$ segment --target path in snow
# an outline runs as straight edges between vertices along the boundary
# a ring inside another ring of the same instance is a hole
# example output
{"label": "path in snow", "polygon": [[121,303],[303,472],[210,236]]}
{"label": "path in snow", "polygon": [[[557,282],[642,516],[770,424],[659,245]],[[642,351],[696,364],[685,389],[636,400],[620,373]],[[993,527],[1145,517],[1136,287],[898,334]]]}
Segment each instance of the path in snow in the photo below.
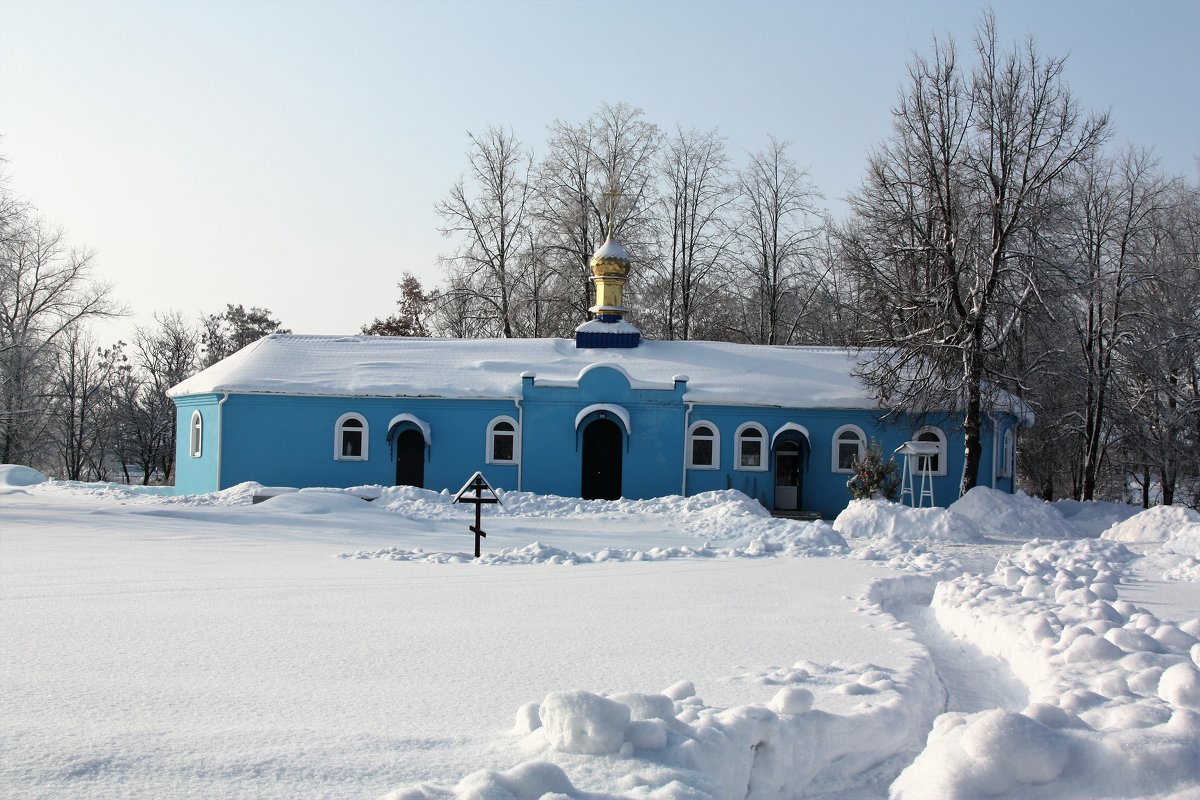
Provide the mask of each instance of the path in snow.
{"label": "path in snow", "polygon": [[902,603],[888,610],[899,620],[910,624],[919,642],[928,649],[939,679],[946,691],[946,703],[943,711],[972,713],[996,708],[1020,710],[1028,704],[1028,688],[1013,675],[1008,663],[986,655],[975,646],[951,635],[939,625],[927,600],[926,604]]}

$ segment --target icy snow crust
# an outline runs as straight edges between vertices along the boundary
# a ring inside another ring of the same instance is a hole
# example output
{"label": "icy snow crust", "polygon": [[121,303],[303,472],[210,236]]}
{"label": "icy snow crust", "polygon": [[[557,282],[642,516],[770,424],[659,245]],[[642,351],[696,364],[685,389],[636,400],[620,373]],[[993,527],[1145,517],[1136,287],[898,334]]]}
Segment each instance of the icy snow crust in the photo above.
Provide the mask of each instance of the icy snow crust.
{"label": "icy snow crust", "polygon": [[[252,507],[253,483],[212,495],[169,497],[113,485],[50,481],[0,500],[0,576],[7,709],[0,721],[0,784],[11,797],[310,796],[522,800],[542,797],[765,800],[817,796],[827,800],[957,798],[1194,798],[1200,787],[1200,622],[1172,615],[1170,599],[1137,572],[1148,560],[1116,542],[1091,538],[1019,543],[1020,531],[1058,523],[1021,499],[978,498],[1010,533],[984,534],[970,516],[942,510],[952,518],[866,504],[847,516],[847,540],[826,524],[776,520],[738,492],[610,503],[512,493],[485,519],[487,560],[471,561],[465,511],[440,493],[404,488],[288,491]],[[1000,548],[1008,553],[979,574],[963,574],[956,559],[974,564]],[[1175,529],[1181,550],[1193,546],[1187,527]]]}

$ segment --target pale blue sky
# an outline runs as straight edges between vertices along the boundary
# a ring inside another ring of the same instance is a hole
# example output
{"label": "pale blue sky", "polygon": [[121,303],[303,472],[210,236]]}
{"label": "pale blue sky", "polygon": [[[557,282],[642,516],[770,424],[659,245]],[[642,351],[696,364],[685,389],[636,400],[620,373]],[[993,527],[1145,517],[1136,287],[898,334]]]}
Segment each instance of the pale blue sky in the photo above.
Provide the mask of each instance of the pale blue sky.
{"label": "pale blue sky", "polygon": [[[979,2],[610,2],[83,2],[0,0],[0,147],[12,187],[69,230],[72,241],[97,249],[97,273],[116,283],[116,295],[137,314],[119,333],[158,310],[217,311],[227,302],[266,306],[298,333],[348,333],[391,310],[402,270],[436,283],[436,255],[450,251],[432,208],[465,167],[466,133],[503,123],[540,154],[547,124],[556,119],[579,123],[605,102],[629,102],[662,127],[719,127],[736,159],[765,143],[769,134],[793,142],[792,153],[835,210],[861,177],[866,149],[888,135],[890,108],[913,50],[926,52],[932,35],[950,33],[965,49],[984,4]],[[1166,169],[1196,177],[1200,142],[1200,2],[1012,2],[993,4],[1005,43],[1032,32],[1044,54],[1069,54],[1067,79],[1085,105],[1113,110],[1116,142],[1153,146]]]}

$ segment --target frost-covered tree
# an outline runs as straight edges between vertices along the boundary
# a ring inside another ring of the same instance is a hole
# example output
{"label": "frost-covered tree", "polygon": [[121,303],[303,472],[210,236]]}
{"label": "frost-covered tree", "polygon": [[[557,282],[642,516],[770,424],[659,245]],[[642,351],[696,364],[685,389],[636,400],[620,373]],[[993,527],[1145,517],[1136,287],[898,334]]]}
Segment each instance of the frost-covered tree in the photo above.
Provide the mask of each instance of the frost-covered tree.
{"label": "frost-covered tree", "polygon": [[0,182],[0,463],[19,463],[49,466],[48,427],[51,421],[51,389],[60,352],[72,334],[89,321],[110,318],[124,312],[112,299],[110,286],[92,276],[92,251],[71,246],[61,228],[51,225],[30,206],[15,197]]}
{"label": "frost-covered tree", "polygon": [[661,187],[656,210],[660,257],[643,266],[646,297],[654,300],[643,304],[640,320],[654,325],[662,339],[692,339],[698,322],[708,315],[727,279],[725,272],[729,267],[732,233],[728,217],[735,197],[728,180],[729,163],[724,140],[715,129],[706,131],[678,129],[665,143],[659,161]]}
{"label": "frost-covered tree", "polygon": [[1030,229],[1066,171],[1091,155],[1107,135],[1108,117],[1084,113],[1064,80],[1065,59],[1042,56],[1031,39],[1003,53],[998,44],[994,17],[986,12],[976,32],[974,65],[964,67],[952,42],[935,41],[930,56],[915,56],[893,112],[894,132],[870,154],[863,184],[850,199],[852,213],[846,256],[872,324],[858,339],[865,355],[861,375],[888,405],[916,412],[935,407],[959,409],[964,440],[963,494],[977,484],[982,449],[981,428],[990,405],[989,387],[1007,378],[1003,355],[1038,295],[1040,255]]}
{"label": "frost-covered tree", "polygon": [[530,242],[530,209],[531,187],[529,181],[532,156],[510,130],[493,126],[481,135],[469,133],[470,145],[467,154],[469,182],[465,175],[455,183],[446,199],[435,206],[445,224],[440,233],[456,240],[456,253],[443,259],[455,273],[457,285],[474,294],[474,302],[489,309],[495,324],[495,334],[508,338],[516,334],[516,293],[520,284],[520,270],[529,263],[526,251]]}
{"label": "frost-covered tree", "polygon": [[736,178],[737,210],[734,225],[738,265],[736,282],[740,313],[735,321],[734,337],[756,344],[791,344],[800,317],[812,297],[811,266],[822,224],[815,204],[820,195],[808,181],[806,173],[787,155],[788,143],[771,137],[767,148],[753,154]]}

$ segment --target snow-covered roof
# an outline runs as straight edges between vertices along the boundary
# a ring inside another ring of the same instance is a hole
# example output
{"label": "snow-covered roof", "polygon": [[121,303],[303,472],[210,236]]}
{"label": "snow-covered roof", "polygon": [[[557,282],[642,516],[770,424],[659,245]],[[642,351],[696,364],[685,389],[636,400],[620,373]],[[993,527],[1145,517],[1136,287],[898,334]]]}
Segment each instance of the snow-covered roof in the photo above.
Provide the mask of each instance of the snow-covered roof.
{"label": "snow-covered roof", "polygon": [[598,365],[612,365],[625,373],[635,388],[671,388],[676,377],[689,376],[684,400],[702,403],[821,408],[878,408],[877,403],[852,373],[856,361],[853,351],[823,347],[761,346],[701,341],[644,341],[634,349],[578,349],[570,339],[475,339],[286,335],[275,334],[262,339],[170,389],[170,397],[209,393],[272,393],[327,396],[473,398],[519,398],[522,373],[533,372],[536,385],[574,386],[582,373]]}
{"label": "snow-covered roof", "polygon": [[631,262],[631,258],[626,250],[614,239],[610,235],[606,240],[595,252],[592,256],[593,260],[608,259],[613,259],[625,262]]}

